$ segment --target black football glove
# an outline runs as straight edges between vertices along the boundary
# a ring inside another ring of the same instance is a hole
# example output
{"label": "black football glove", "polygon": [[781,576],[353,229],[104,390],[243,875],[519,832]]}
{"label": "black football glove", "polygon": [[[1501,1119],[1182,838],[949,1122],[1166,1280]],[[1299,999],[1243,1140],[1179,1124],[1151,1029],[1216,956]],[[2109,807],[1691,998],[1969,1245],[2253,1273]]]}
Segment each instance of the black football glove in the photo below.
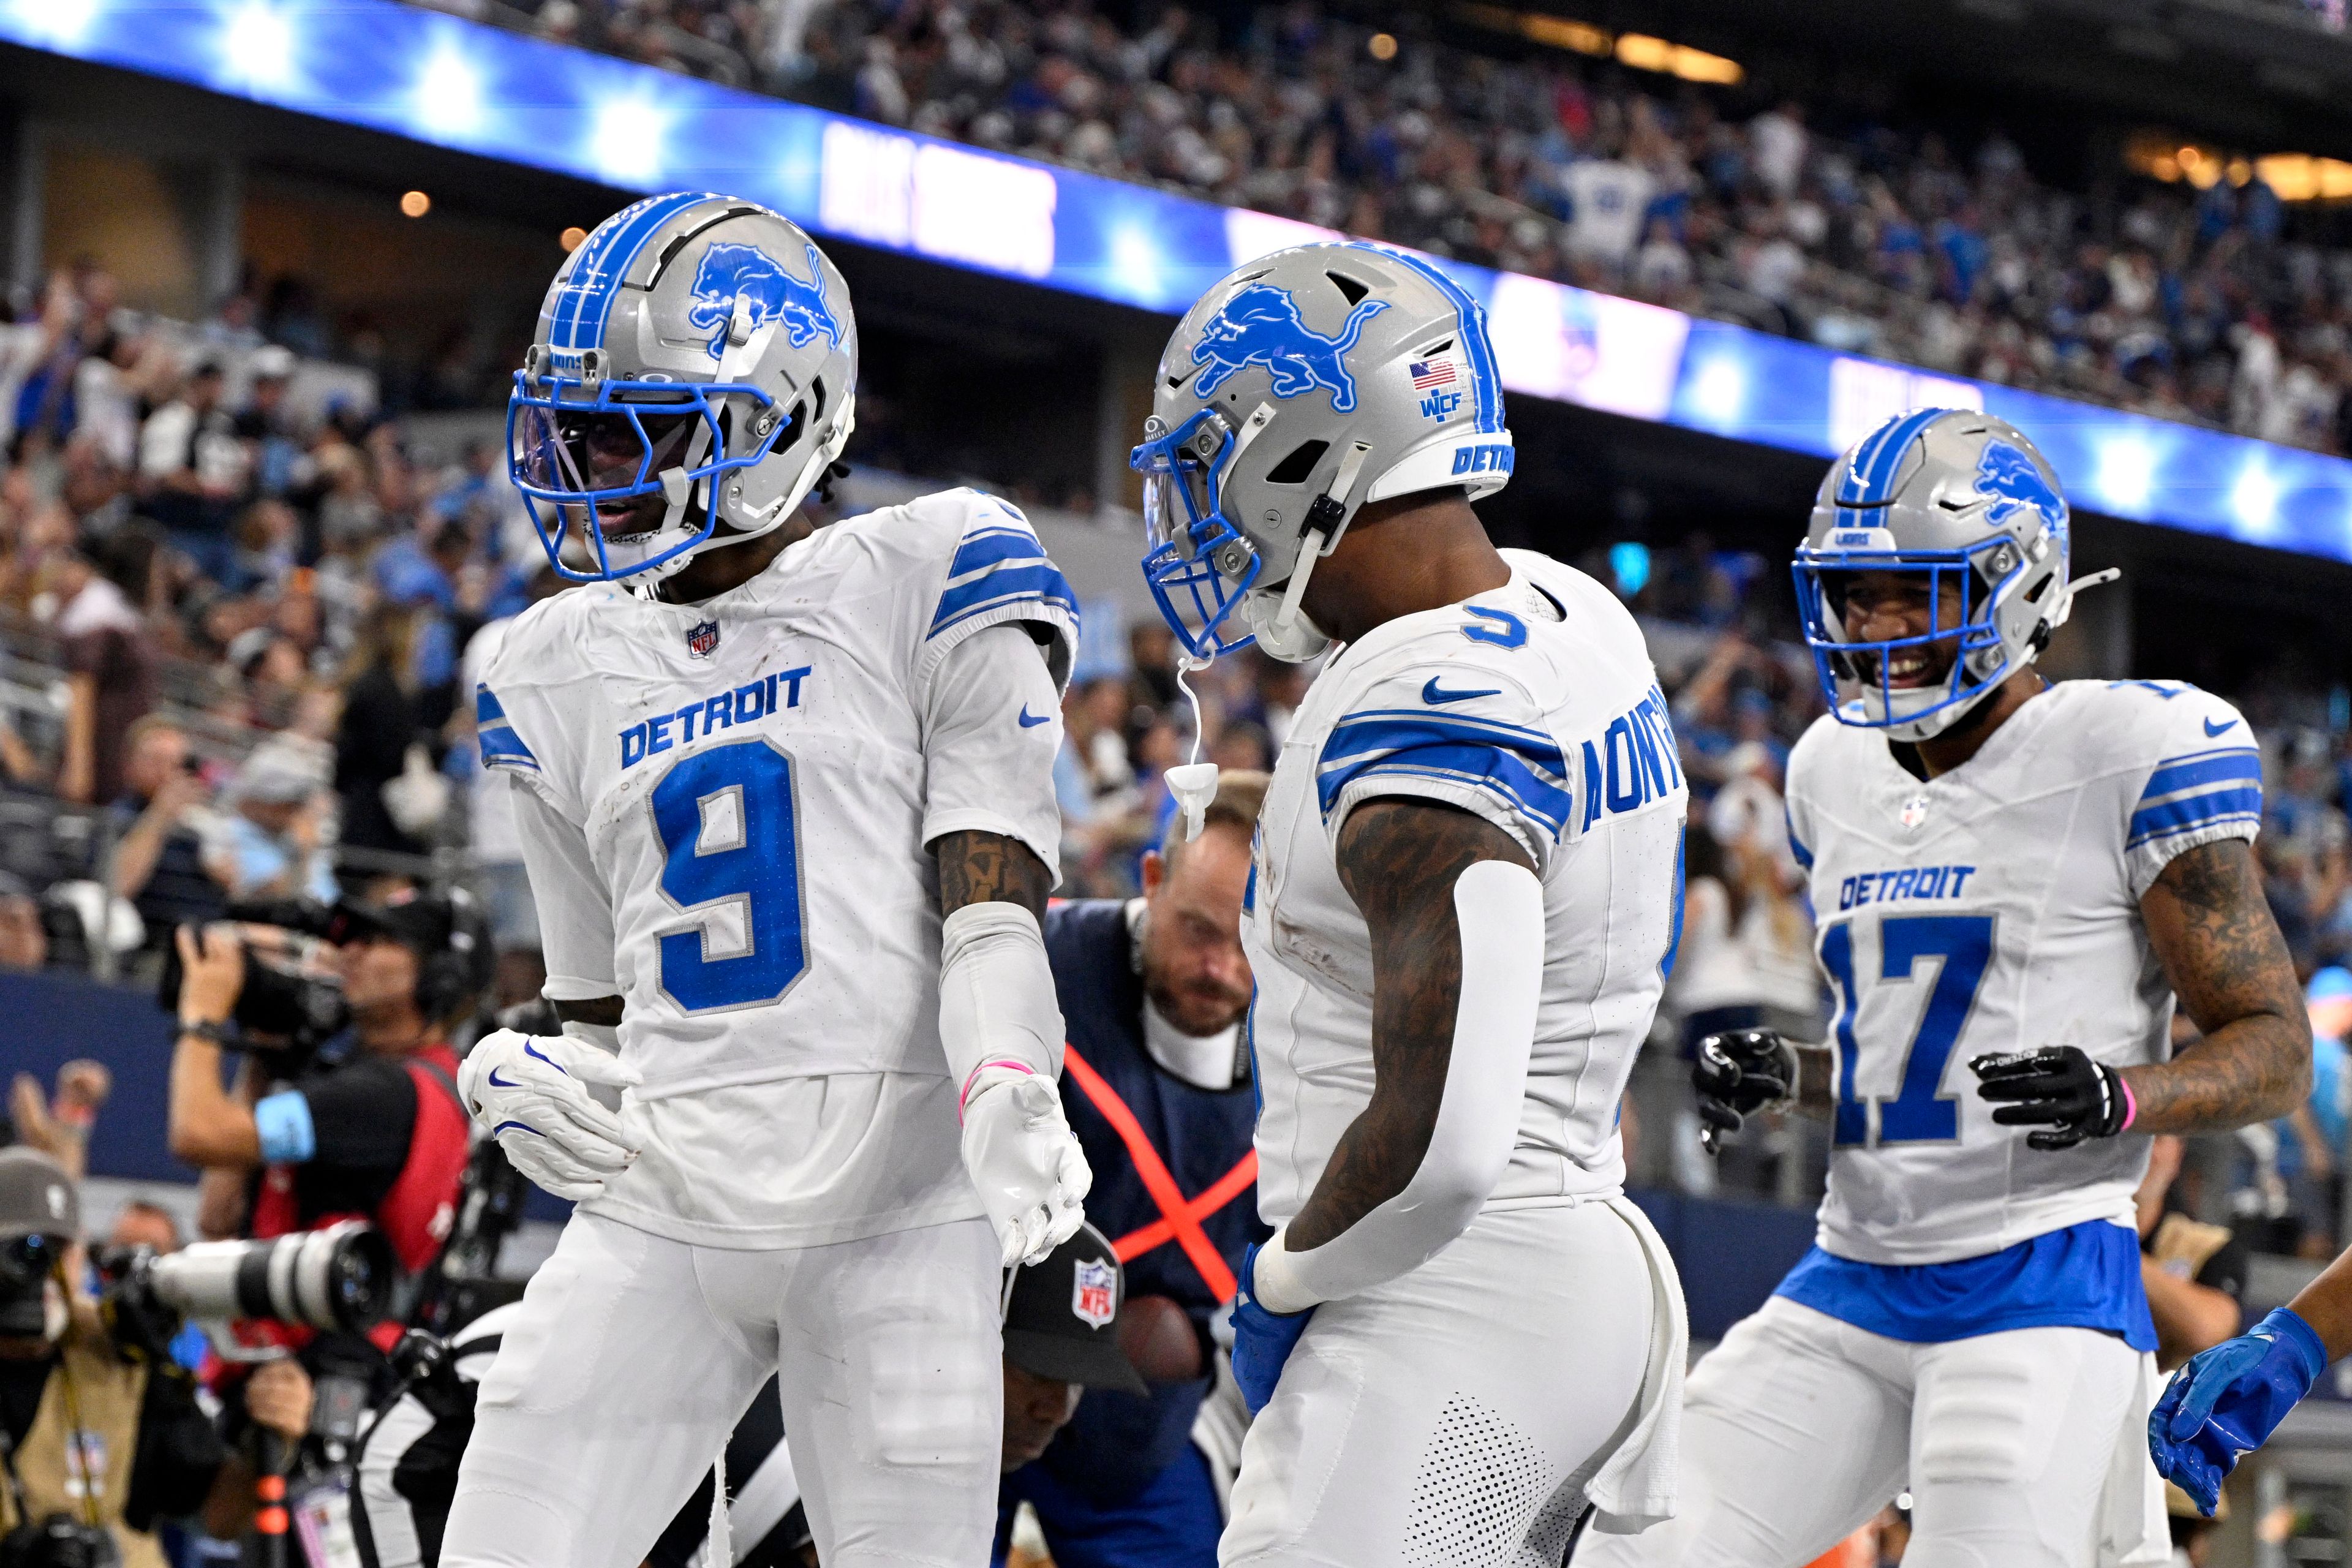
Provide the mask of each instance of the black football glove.
{"label": "black football glove", "polygon": [[1799,1065],[1794,1048],[1774,1030],[1741,1029],[1705,1037],[1698,1044],[1692,1076],[1702,1121],[1701,1142],[1710,1155],[1718,1152],[1724,1138],[1739,1131],[1747,1116],[1759,1110],[1785,1108],[1795,1093]]}
{"label": "black football glove", "polygon": [[2048,1152],[2071,1148],[2087,1138],[2108,1138],[2122,1131],[2130,1116],[2130,1103],[2117,1070],[2094,1060],[2079,1047],[2063,1045],[2017,1053],[1982,1055],[1969,1063],[1979,1079],[1979,1096],[1996,1106],[1991,1118],[2000,1125],[2036,1127],[2027,1137],[2029,1147]]}

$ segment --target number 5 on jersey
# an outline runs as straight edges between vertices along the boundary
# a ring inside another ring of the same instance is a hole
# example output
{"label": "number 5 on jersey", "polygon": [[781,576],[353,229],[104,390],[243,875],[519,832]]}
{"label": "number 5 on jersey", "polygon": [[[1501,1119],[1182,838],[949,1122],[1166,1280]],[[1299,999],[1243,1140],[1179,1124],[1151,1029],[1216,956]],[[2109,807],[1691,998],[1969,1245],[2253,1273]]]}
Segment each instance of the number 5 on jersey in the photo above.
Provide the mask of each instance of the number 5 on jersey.
{"label": "number 5 on jersey", "polygon": [[[1819,955],[1840,993],[1835,1026],[1838,1068],[1833,1142],[1839,1146],[1944,1141],[1958,1138],[1958,1097],[1939,1092],[1946,1068],[1973,1008],[1976,994],[1992,956],[1994,920],[1990,915],[1924,915],[1882,919],[1877,922],[1881,958],[1876,983],[1917,984],[1923,963],[1935,963],[1935,977],[1897,1068],[1898,1092],[1890,1098],[1858,1096],[1855,1082],[1864,1050],[1857,1045],[1855,1024],[1864,995],[1855,980],[1853,921],[1835,922],[1822,932]],[[1869,1080],[1885,1083],[1881,1055],[1898,1042],[1873,1033]],[[1870,1110],[1876,1108],[1874,1138]]]}
{"label": "number 5 on jersey", "polygon": [[665,854],[660,889],[693,923],[659,939],[659,987],[688,1013],[768,1005],[779,1000],[806,968],[792,760],[762,739],[727,742],[679,759],[651,791],[650,805]]}

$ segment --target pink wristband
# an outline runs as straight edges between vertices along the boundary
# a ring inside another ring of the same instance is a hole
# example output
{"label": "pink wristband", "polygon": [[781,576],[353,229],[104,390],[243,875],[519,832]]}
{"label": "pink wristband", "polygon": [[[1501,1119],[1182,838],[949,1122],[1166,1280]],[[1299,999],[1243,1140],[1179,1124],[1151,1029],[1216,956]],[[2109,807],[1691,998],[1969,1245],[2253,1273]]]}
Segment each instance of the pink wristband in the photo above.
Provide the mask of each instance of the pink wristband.
{"label": "pink wristband", "polygon": [[2117,1130],[2119,1133],[2129,1129],[2136,1119],[2137,1113],[2136,1100],[2127,1081],[2117,1072],[2116,1082],[2122,1093],[2126,1107],[2126,1116]]}
{"label": "pink wristband", "polygon": [[1030,1076],[1035,1076],[1035,1069],[1028,1064],[1016,1059],[1002,1058],[982,1061],[974,1068],[964,1081],[959,1095],[959,1122],[961,1126],[964,1109],[971,1094],[973,1082],[983,1072],[992,1068],[1004,1068]]}

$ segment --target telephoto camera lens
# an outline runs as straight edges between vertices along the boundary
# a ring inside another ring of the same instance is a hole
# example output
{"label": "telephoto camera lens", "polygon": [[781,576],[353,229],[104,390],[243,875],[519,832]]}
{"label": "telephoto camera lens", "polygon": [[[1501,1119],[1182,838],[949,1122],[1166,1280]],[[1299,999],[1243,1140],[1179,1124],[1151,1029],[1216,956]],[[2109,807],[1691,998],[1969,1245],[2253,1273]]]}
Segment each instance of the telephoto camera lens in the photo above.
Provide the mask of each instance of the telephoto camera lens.
{"label": "telephoto camera lens", "polygon": [[199,1243],[152,1261],[146,1280],[155,1298],[189,1317],[211,1321],[259,1318],[325,1330],[364,1331],[388,1317],[399,1268],[387,1240],[365,1222],[349,1219],[320,1230],[264,1240]]}

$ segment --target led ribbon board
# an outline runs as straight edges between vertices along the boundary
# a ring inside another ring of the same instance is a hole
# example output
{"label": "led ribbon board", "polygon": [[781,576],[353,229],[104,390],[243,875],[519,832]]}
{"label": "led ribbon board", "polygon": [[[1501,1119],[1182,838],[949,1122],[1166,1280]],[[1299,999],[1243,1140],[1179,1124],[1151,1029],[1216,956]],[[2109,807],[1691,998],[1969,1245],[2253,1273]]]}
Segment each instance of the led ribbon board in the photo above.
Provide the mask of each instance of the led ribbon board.
{"label": "led ribbon board", "polygon": [[[0,40],[170,79],[279,108],[634,191],[706,187],[763,201],[820,233],[1173,315],[1239,262],[1327,232],[1146,186],[982,152],[381,0],[0,0]],[[1448,261],[1446,267],[1487,309],[1506,390],[1829,458],[1890,414],[1927,403],[1981,407],[2018,424],[2043,448],[2080,505],[2105,514],[2352,562],[2352,462],[2002,386],[1944,377],[1524,276]]]}

